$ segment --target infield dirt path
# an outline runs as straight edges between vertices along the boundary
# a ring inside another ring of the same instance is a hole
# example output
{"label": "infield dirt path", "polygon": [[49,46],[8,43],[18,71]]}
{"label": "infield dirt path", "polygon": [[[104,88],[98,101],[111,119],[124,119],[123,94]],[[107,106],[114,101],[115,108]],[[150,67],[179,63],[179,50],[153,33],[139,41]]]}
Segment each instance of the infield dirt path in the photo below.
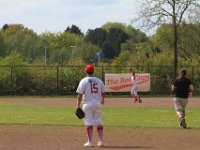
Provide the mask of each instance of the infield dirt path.
{"label": "infield dirt path", "polygon": [[[162,128],[158,129],[150,128],[117,128],[105,127],[104,139],[105,143],[105,147],[101,148],[96,147],[90,148],[84,148],[83,145],[86,139],[84,127],[58,126],[49,126],[27,125],[0,125],[0,150],[79,150],[90,149],[94,150],[98,149],[113,150],[113,149],[120,150],[132,149],[145,150],[149,149],[152,150],[156,149],[159,150],[200,150],[200,130],[194,129],[172,129]],[[143,98],[143,103],[141,104],[132,102],[131,98],[107,98],[105,105],[109,107],[162,107],[173,108],[172,98]],[[3,98],[2,97],[3,101],[7,101],[11,103],[19,104],[42,105],[65,105],[76,106],[76,99],[56,98],[30,98],[26,99],[24,98]],[[188,107],[200,107],[200,102],[199,98],[192,98],[189,102]],[[97,140],[96,131],[94,133],[94,137],[95,145]]]}
{"label": "infield dirt path", "polygon": [[[23,126],[25,125],[0,125],[0,149],[3,150],[81,150],[88,149],[82,146],[86,139],[84,127],[51,126],[39,126],[35,125],[33,126],[29,125]],[[131,128],[109,128],[105,127],[105,133],[104,135],[105,147],[102,149],[109,150],[115,149],[120,150],[132,149],[147,150],[147,149],[152,150],[156,149],[159,150],[199,150],[200,146],[200,130],[195,130],[169,129],[165,129]],[[95,145],[97,140],[95,131],[94,137]],[[94,150],[101,148],[96,147],[88,148]]]}
{"label": "infield dirt path", "polygon": [[[143,102],[144,103],[134,103],[132,99],[130,98],[106,98],[105,101],[105,106],[112,107],[144,107],[163,108],[173,108],[173,101],[171,97],[165,98],[161,98],[142,98]],[[43,105],[59,105],[76,106],[76,98],[4,98],[3,100],[7,101],[11,103],[20,104],[24,104]],[[200,98],[196,98],[198,97],[194,98],[190,98],[187,107],[198,108],[200,108]]]}

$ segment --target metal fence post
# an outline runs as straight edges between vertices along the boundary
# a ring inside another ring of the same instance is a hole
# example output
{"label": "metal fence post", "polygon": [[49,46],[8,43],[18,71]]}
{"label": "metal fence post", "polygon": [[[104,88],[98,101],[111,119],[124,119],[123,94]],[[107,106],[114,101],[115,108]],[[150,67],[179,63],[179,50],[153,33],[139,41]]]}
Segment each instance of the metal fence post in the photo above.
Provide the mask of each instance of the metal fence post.
{"label": "metal fence post", "polygon": [[10,83],[11,81],[10,86],[10,96],[12,96],[13,84],[13,67],[11,65],[10,70]]}
{"label": "metal fence post", "polygon": [[105,77],[104,72],[104,66],[102,66],[102,80],[104,83],[104,75]]}
{"label": "metal fence post", "polygon": [[57,79],[56,84],[57,88],[57,92],[56,93],[58,97],[59,93],[59,67],[57,65]]}

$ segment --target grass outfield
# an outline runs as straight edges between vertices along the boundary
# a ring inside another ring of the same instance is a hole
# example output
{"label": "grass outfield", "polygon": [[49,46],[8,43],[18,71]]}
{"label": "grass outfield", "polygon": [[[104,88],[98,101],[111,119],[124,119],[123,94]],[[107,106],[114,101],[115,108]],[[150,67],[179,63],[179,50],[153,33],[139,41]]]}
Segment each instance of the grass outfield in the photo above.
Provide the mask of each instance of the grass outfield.
{"label": "grass outfield", "polygon": [[[26,124],[35,125],[33,124],[42,125],[55,125],[78,126],[82,126],[83,124],[82,120],[77,119],[74,113],[76,107],[70,106],[53,106],[35,105],[31,105],[13,104],[5,102],[0,102],[0,124]],[[173,108],[129,108],[121,107],[123,108],[113,107],[103,107],[103,120],[104,126],[114,127],[145,128],[178,128],[178,119]],[[187,120],[188,127],[200,129],[200,118],[199,120],[200,108],[189,108],[185,111],[187,111],[187,116],[186,120]]]}

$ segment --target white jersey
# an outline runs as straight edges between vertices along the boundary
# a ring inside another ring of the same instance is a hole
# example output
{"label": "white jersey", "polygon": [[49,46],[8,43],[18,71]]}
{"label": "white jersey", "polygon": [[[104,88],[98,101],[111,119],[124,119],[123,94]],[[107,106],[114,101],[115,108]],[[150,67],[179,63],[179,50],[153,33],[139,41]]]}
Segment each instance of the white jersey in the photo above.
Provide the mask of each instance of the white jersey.
{"label": "white jersey", "polygon": [[134,79],[134,76],[131,77],[133,85],[133,89],[134,91],[138,91],[138,83],[137,79]]}
{"label": "white jersey", "polygon": [[85,104],[96,104],[101,105],[102,96],[102,93],[106,92],[105,91],[105,87],[103,82],[99,78],[92,76],[88,76],[84,78],[80,81],[80,82],[76,92],[84,95],[83,96],[82,102]]}

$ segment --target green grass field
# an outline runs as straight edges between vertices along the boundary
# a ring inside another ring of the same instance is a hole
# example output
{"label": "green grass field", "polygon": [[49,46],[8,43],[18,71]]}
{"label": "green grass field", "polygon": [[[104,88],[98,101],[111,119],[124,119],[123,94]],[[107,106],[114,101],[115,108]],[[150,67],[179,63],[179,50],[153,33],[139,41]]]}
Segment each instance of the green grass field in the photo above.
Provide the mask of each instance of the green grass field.
{"label": "green grass field", "polygon": [[[0,124],[22,124],[35,125],[33,124],[42,125],[55,125],[78,126],[82,126],[83,124],[82,120],[77,119],[74,113],[76,107],[68,106],[54,106],[32,105],[25,105],[13,104],[5,102],[0,102]],[[103,120],[104,126],[114,127],[145,128],[178,128],[178,119],[175,113],[174,109],[168,108],[129,108],[121,107],[123,108],[111,107],[103,107]],[[188,127],[200,129],[200,118],[199,120],[200,108],[191,108],[187,110],[187,116],[186,120],[187,120]]]}

